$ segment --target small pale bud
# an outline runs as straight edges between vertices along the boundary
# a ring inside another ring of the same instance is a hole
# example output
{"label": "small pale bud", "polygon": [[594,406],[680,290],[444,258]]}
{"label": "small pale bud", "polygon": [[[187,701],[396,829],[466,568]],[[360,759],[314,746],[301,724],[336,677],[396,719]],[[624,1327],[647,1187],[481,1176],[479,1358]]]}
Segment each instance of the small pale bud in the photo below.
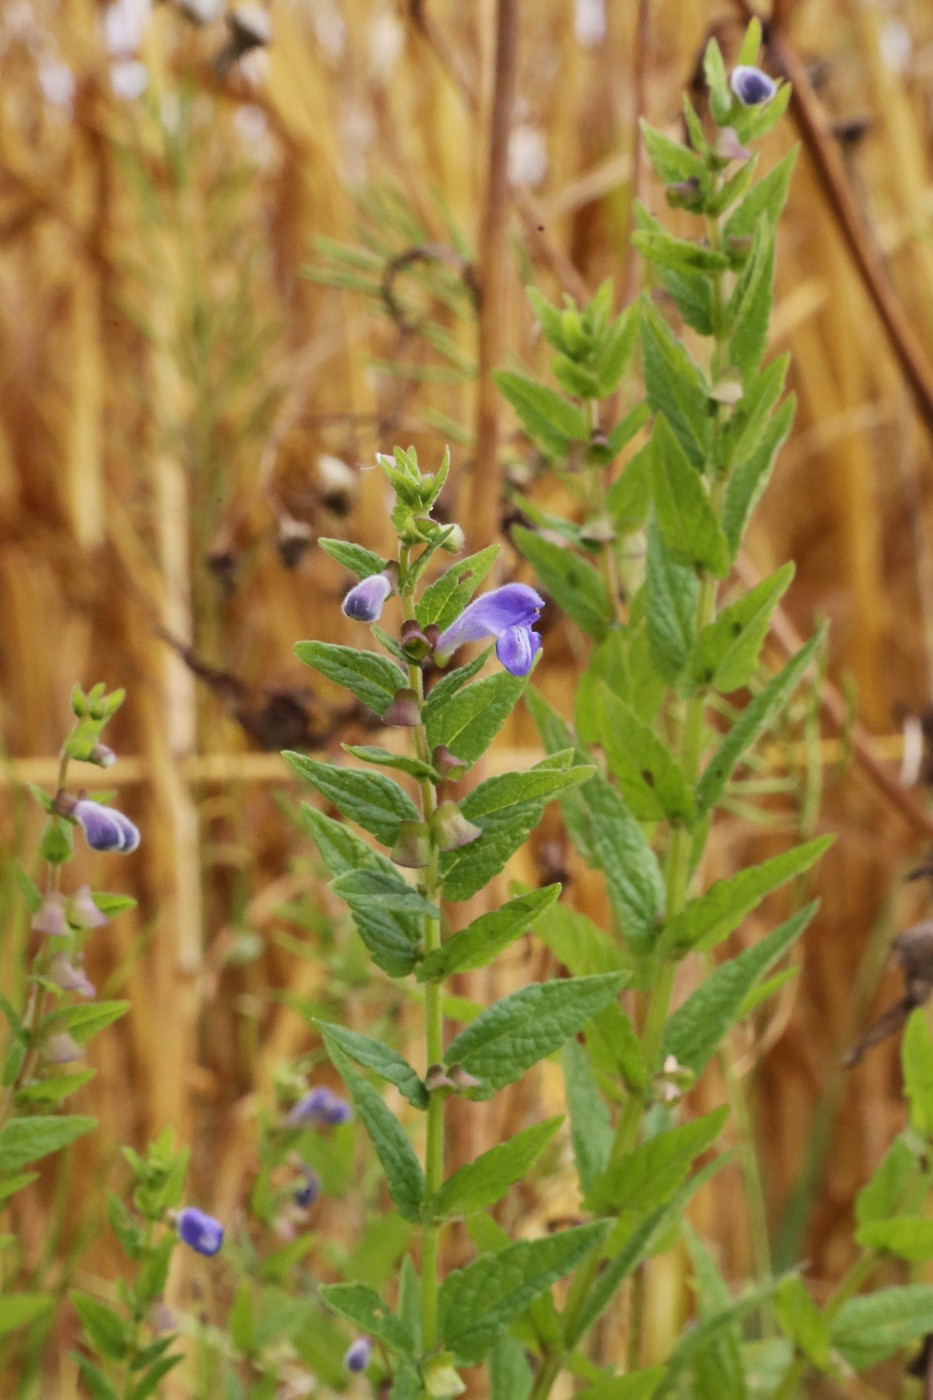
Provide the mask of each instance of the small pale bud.
{"label": "small pale bud", "polygon": [[59,893],[55,892],[46,895],[31,922],[31,930],[53,937],[69,937],[71,932],[66,915],[65,898]]}
{"label": "small pale bud", "polygon": [[713,401],[726,406],[733,406],[743,398],[743,389],[740,375],[736,372],[728,372],[714,383],[710,390],[709,396]]}
{"label": "small pale bud", "polygon": [[89,753],[85,756],[85,761],[92,763],[103,768],[108,768],[116,762],[117,755],[113,749],[107,745],[97,741]]}
{"label": "small pale bud", "polygon": [[448,1068],[448,1078],[457,1093],[468,1093],[480,1086],[480,1080],[471,1074],[458,1062]]}
{"label": "small pale bud", "polygon": [[417,693],[411,688],[400,688],[396,693],[384,716],[384,722],[388,725],[403,727],[415,727],[421,723],[421,711]]}
{"label": "small pale bud", "polygon": [[482,834],[482,830],[464,817],[456,803],[448,801],[440,804],[433,816],[433,826],[438,846],[441,851],[449,851],[463,847],[476,841]]}
{"label": "small pale bud", "polygon": [[433,751],[431,758],[432,765],[441,778],[457,781],[464,776],[468,766],[465,762],[454,755],[443,745],[437,745]]}
{"label": "small pale bud", "polygon": [[57,1065],[73,1062],[82,1058],[84,1052],[71,1035],[66,1032],[60,1032],[50,1036],[43,1044],[41,1050],[41,1056],[43,1061],[48,1064]]}
{"label": "small pale bud", "polygon": [[465,542],[465,536],[464,532],[460,526],[455,524],[451,526],[449,532],[443,542],[441,547],[447,552],[454,554],[459,553],[464,548]]}
{"label": "small pale bud", "polygon": [[412,820],[400,821],[397,839],[390,858],[398,865],[408,868],[419,869],[428,865],[430,858],[430,839],[427,824]]}
{"label": "small pale bud", "polygon": [[449,1400],[464,1393],[467,1387],[454,1367],[450,1353],[442,1353],[425,1362],[423,1373],[425,1393],[434,1400]]}
{"label": "small pale bud", "polygon": [[722,160],[747,160],[750,156],[750,151],[742,145],[734,129],[730,125],[719,129],[714,145],[714,154]]}
{"label": "small pale bud", "polygon": [[699,180],[695,177],[690,177],[683,181],[671,183],[664,188],[668,204],[674,208],[683,208],[691,210],[695,210],[701,207],[703,198]]}
{"label": "small pale bud", "polygon": [[429,1094],[444,1090],[452,1091],[454,1087],[443,1065],[435,1064],[429,1067],[425,1075],[424,1084]]}
{"label": "small pale bud", "polygon": [[68,903],[68,914],[69,922],[76,928],[87,931],[107,925],[110,921],[96,905],[89,887],[85,885],[79,888],[71,897]]}
{"label": "small pale bud", "polygon": [[72,964],[63,953],[58,953],[51,960],[47,970],[48,979],[64,991],[74,992],[86,999],[93,999],[96,995],[96,988],[88,979],[82,968]]}
{"label": "small pale bud", "polygon": [[417,621],[410,619],[403,623],[400,636],[401,647],[408,659],[415,663],[419,663],[431,652],[431,644],[424,632],[419,628]]}
{"label": "small pale bud", "polygon": [[609,517],[604,515],[600,515],[588,521],[581,531],[580,537],[582,541],[597,544],[609,543],[616,538],[616,532]]}

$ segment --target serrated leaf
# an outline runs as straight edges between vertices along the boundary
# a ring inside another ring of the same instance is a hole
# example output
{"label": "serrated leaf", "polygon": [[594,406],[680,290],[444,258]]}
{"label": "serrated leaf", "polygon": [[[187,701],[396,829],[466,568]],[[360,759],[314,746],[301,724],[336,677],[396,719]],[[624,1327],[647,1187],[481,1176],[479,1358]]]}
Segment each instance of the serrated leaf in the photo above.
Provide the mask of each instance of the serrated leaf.
{"label": "serrated leaf", "polygon": [[396,867],[387,857],[376,851],[348,828],[345,824],[327,816],[305,801],[300,808],[300,817],[302,825],[315,843],[330,875],[338,876],[360,868],[371,868],[381,870],[389,874],[397,873]]}
{"label": "serrated leaf", "polygon": [[604,583],[595,569],[571,550],[555,543],[522,526],[514,526],[511,533],[517,549],[532,564],[544,590],[552,596],[561,609],[589,635],[598,641],[605,636],[611,621],[611,613]]}
{"label": "serrated leaf", "polygon": [[628,811],[618,791],[599,774],[581,789],[581,821],[585,823],[586,841],[595,861],[605,874],[609,898],[623,936],[636,946],[648,942],[656,936],[663,914],[665,900],[664,885],[658,862],[640,825]]}
{"label": "serrated leaf", "polygon": [[790,361],[789,354],[783,354],[767,365],[760,373],[750,377],[743,387],[743,396],[726,424],[722,440],[722,458],[730,471],[745,462],[755,453],[767,430],[771,415],[783,393]]}
{"label": "serrated leaf", "polygon": [[703,470],[710,454],[712,423],[707,385],[701,372],[651,303],[646,301],[643,305],[642,322],[643,367],[648,401],[654,413],[663,413],[692,466],[699,471]]}
{"label": "serrated leaf", "polygon": [[695,1159],[712,1144],[719,1135],[728,1116],[728,1108],[724,1106],[711,1113],[661,1133],[645,1142],[610,1164],[591,1184],[584,1200],[590,1211],[623,1214],[631,1229],[653,1212],[666,1204],[684,1181]]}
{"label": "serrated leaf", "polygon": [[385,1080],[395,1085],[407,1100],[418,1109],[426,1109],[428,1102],[428,1094],[422,1081],[413,1068],[395,1051],[381,1042],[339,1025],[317,1020],[316,1024],[329,1051],[333,1045],[360,1065],[371,1070]]}
{"label": "serrated leaf", "polygon": [[622,970],[625,966],[622,952],[617,942],[588,916],[565,905],[557,904],[545,912],[536,923],[536,935],[574,976],[578,976]]}
{"label": "serrated leaf", "polygon": [[610,488],[606,498],[606,509],[615,531],[621,535],[632,533],[642,527],[646,521],[651,500],[652,476],[652,450],[649,443],[640,449],[625,466],[622,472]]}
{"label": "serrated leaf", "polygon": [[48,1018],[55,1028],[66,1030],[82,1047],[94,1035],[123,1017],[129,1011],[131,1003],[127,1000],[96,1002],[84,1005],[75,1005],[57,1009]]}
{"label": "serrated leaf", "polygon": [[762,215],[766,216],[773,228],[786,202],[791,177],[800,148],[798,144],[746,193],[744,197],[728,217],[723,230],[724,241],[727,247],[730,239],[739,239],[753,236]]}
{"label": "serrated leaf", "polygon": [[655,1366],[647,1370],[638,1371],[604,1381],[579,1393],[576,1400],[652,1400],[664,1376],[664,1366]]}
{"label": "serrated leaf", "polygon": [[381,870],[363,869],[348,872],[333,881],[331,887],[350,907],[359,936],[369,950],[374,962],[392,977],[407,976],[416,967],[424,935],[424,920],[438,917],[438,910],[395,872],[389,874]]}
{"label": "serrated leaf", "polygon": [[453,696],[479,673],[492,653],[491,646],[471,661],[448,670],[442,674],[429,691],[424,705],[423,716],[426,723],[434,711],[438,711],[447,705]]}
{"label": "serrated leaf", "polygon": [[421,628],[434,624],[442,631],[456,619],[473,596],[493,565],[499,553],[499,546],[494,544],[457,562],[439,578],[426,588],[416,607],[416,617]]}
{"label": "serrated leaf", "polygon": [[723,504],[722,522],[725,535],[733,552],[738,550],[748,521],[767,485],[777,453],[789,433],[796,410],[796,400],[791,394],[782,404],[768,424],[755,450],[743,461],[736,464],[727,483]]}
{"label": "serrated leaf", "polygon": [[726,308],[724,329],[729,341],[730,359],[742,372],[744,378],[757,370],[765,348],[772,301],[772,289],[774,270],[774,237],[772,229],[763,215],[757,227],[751,252]]}
{"label": "serrated leaf", "polygon": [[496,1337],[511,1321],[522,1313],[531,1301],[559,1278],[572,1271],[580,1261],[605,1235],[606,1226],[600,1222],[563,1231],[540,1240],[516,1242],[491,1255],[483,1255],[465,1268],[448,1274],[440,1290],[440,1327],[443,1344],[466,1364],[478,1362],[487,1354]]}
{"label": "serrated leaf", "polygon": [[918,1204],[927,1189],[919,1166],[917,1154],[902,1135],[894,1140],[869,1180],[856,1197],[855,1216],[860,1225],[886,1219],[899,1212]]}
{"label": "serrated leaf", "polygon": [[613,1134],[607,1106],[599,1091],[591,1072],[588,1056],[577,1040],[569,1039],[563,1048],[562,1063],[574,1158],[581,1187],[585,1193],[596,1178],[606,1169],[612,1148]]}
{"label": "serrated leaf", "polygon": [[646,151],[654,168],[664,184],[676,184],[695,178],[705,190],[709,177],[706,163],[690,149],[666,136],[642,118],[639,124]]}
{"label": "serrated leaf", "polygon": [[469,764],[476,762],[486,750],[507,719],[524,690],[528,678],[512,676],[505,671],[460,689],[446,704],[432,706],[426,716],[428,743],[431,750],[438,745],[444,745],[458,758]]}
{"label": "serrated leaf", "polygon": [[552,1139],[563,1121],[562,1117],[558,1116],[519,1132],[462,1167],[446,1180],[435,1195],[426,1202],[425,1213],[428,1218],[439,1220],[458,1217],[488,1208],[501,1198],[512,1184],[522,1179],[536,1159]]}
{"label": "serrated leaf", "polygon": [[590,434],[589,425],[582,411],[562,395],[528,377],[511,372],[494,371],[492,377],[498,389],[515,410],[528,436],[549,458],[558,459],[566,457],[573,443],[588,441]]}
{"label": "serrated leaf", "polygon": [[395,754],[379,746],[369,745],[353,745],[344,743],[341,746],[345,752],[361,761],[403,773],[418,780],[424,779],[435,782],[437,775],[432,766],[419,759],[404,755]]}
{"label": "serrated leaf", "polygon": [[320,1292],[329,1306],[352,1323],[363,1333],[382,1343],[391,1351],[411,1355],[414,1349],[414,1339],[409,1330],[374,1290],[361,1283],[322,1284]]}
{"label": "serrated leaf", "polygon": [[[598,338],[592,358],[592,368],[597,397],[604,398],[616,392],[629,362],[639,333],[639,318],[637,306],[632,305],[615,317]],[[643,422],[644,406],[640,405],[627,415],[626,423]],[[632,428],[624,440],[628,441],[638,426]],[[617,453],[625,442],[620,442],[613,450]]]}
{"label": "serrated leaf", "polygon": [[425,1191],[424,1176],[416,1155],[400,1123],[377,1091],[356,1073],[349,1058],[334,1040],[328,1044],[328,1051],[350,1094],[355,1107],[373,1144],[385,1173],[390,1195],[398,1211],[407,1220],[419,1222]]}
{"label": "serrated leaf", "polygon": [[317,542],[321,549],[340,564],[361,579],[385,572],[386,561],[371,551],[354,543],[334,538],[320,537]]}
{"label": "serrated leaf", "polygon": [[419,821],[419,813],[409,797],[396,783],[382,775],[348,768],[340,768],[314,760],[301,753],[286,750],[282,756],[299,776],[307,781],[346,818],[356,822],[388,847],[395,844],[399,823],[404,820]]}
{"label": "serrated leaf", "polygon": [[856,1242],[864,1248],[879,1250],[910,1262],[926,1262],[933,1258],[933,1220],[919,1218],[914,1215],[892,1217],[882,1220],[873,1220],[860,1225],[855,1234]]}
{"label": "serrated leaf", "polygon": [[819,629],[797,654],[749,703],[721,741],[705,768],[696,789],[698,811],[701,815],[710,812],[719,801],[727,783],[744,754],[781,713],[788,698],[804,674],[817,648],[821,645],[825,635],[825,627]]}
{"label": "serrated leaf", "polygon": [[43,1103],[52,1104],[62,1102],[96,1076],[96,1069],[87,1069],[73,1073],[60,1075],[27,1084],[16,1092],[16,1103]]}
{"label": "serrated leaf", "polygon": [[600,688],[598,705],[599,735],[611,773],[618,781],[630,810],[639,820],[653,821],[665,818],[674,822],[690,824],[696,815],[693,794],[674,758],[652,728],[645,724],[629,706],[619,699],[603,684]]}
{"label": "serrated leaf", "polygon": [[529,1400],[533,1383],[533,1375],[524,1348],[513,1337],[501,1333],[496,1339],[490,1355],[490,1390],[491,1400]]}
{"label": "serrated leaf", "polygon": [[901,1056],[904,1080],[904,1089],[909,1105],[911,1127],[928,1139],[933,1138],[933,1037],[927,1024],[923,1008],[916,1008],[908,1019],[902,1041]]}
{"label": "serrated leaf", "polygon": [[796,566],[790,561],[722,611],[697,637],[678,682],[678,694],[684,697],[699,689],[710,688],[722,694],[728,694],[746,685],[757,668],[761,649],[769,630],[772,613],[793,579]]}
{"label": "serrated leaf", "polygon": [[466,1071],[480,1080],[480,1087],[472,1092],[477,1099],[487,1099],[499,1088],[518,1079],[527,1068],[552,1053],[583,1028],[592,1017],[615,997],[628,979],[624,972],[529,985],[489,1007],[449,1044],[445,1057],[447,1064],[461,1063]]}
{"label": "serrated leaf", "polygon": [[119,1400],[117,1393],[110,1384],[100,1369],[87,1356],[73,1351],[69,1356],[76,1364],[79,1369],[81,1377],[93,1400]]}
{"label": "serrated leaf", "polygon": [[663,413],[656,417],[653,435],[653,496],[657,525],[674,561],[683,566],[708,569],[718,578],[724,577],[730,566],[730,553],[726,539],[716,519],[701,477],[688,460]]}
{"label": "serrated leaf", "polygon": [[480,916],[466,928],[453,934],[443,945],[426,956],[417,969],[418,981],[440,980],[454,973],[486,966],[508,945],[527,931],[560,897],[561,884],[553,884],[515,898],[497,909]]}
{"label": "serrated leaf", "polygon": [[699,1075],[713,1055],[721,1039],[742,1012],[747,995],[771,965],[779,959],[802,933],[815,914],[819,902],[814,900],[756,944],[711,971],[700,985],[669,1019],[664,1031],[664,1053],[675,1057],[679,1064],[691,1068]]}
{"label": "serrated leaf", "polygon": [[933,1330],[933,1285],[915,1284],[887,1289],[851,1299],[845,1303],[831,1323],[831,1343],[856,1371],[860,1371],[885,1360],[896,1352]]}
{"label": "serrated leaf", "polygon": [[348,690],[382,719],[397,692],[408,685],[407,677],[396,663],[389,658],[378,653],[316,641],[306,641],[295,643],[293,650],[300,660],[326,678]]}
{"label": "serrated leaf", "polygon": [[728,936],[768,893],[810,868],[832,844],[835,838],[831,835],[812,840],[713,884],[708,890],[688,903],[683,910],[668,922],[662,936],[664,947],[672,953],[681,953],[687,950],[709,950]]}
{"label": "serrated leaf", "polygon": [[11,1119],[0,1130],[0,1174],[17,1173],[22,1167],[56,1152],[99,1125],[95,1118],[73,1115],[37,1116]]}
{"label": "serrated leaf", "polygon": [[553,798],[590,778],[593,770],[589,767],[555,768],[553,758],[544,761],[525,773],[508,773],[494,776],[473,789],[460,805],[462,815],[481,829],[482,836],[469,845],[441,855],[441,870],[445,897],[451,900],[464,900],[483,887],[498,873],[539,822],[544,808]]}
{"label": "serrated leaf", "polygon": [[27,1326],[47,1312],[53,1307],[55,1300],[53,1296],[41,1293],[22,1293],[18,1294],[6,1294],[0,1298],[0,1338],[18,1329]]}
{"label": "serrated leaf", "polygon": [[693,646],[696,633],[697,603],[700,585],[696,572],[677,563],[666,548],[656,517],[652,512],[647,529],[647,568],[646,583],[649,601],[647,616],[647,634],[652,661],[660,676],[669,683],[676,681]]}
{"label": "serrated leaf", "polygon": [[820,1370],[828,1369],[830,1359],[829,1350],[829,1326],[814,1302],[806,1286],[800,1278],[794,1275],[782,1281],[775,1298],[777,1317],[782,1329],[794,1344],[795,1348],[814,1366]]}
{"label": "serrated leaf", "polygon": [[69,1295],[81,1322],[83,1328],[94,1349],[100,1354],[119,1361],[125,1357],[130,1338],[130,1324],[128,1320],[115,1313],[107,1304],[84,1293],[73,1291]]}
{"label": "serrated leaf", "polygon": [[[688,325],[702,335],[709,336],[713,334],[713,303],[711,279],[705,271],[681,261],[674,264],[655,261],[657,274]],[[640,206],[636,206],[635,216],[638,224],[648,237],[652,236],[656,239],[665,234],[662,224]]]}

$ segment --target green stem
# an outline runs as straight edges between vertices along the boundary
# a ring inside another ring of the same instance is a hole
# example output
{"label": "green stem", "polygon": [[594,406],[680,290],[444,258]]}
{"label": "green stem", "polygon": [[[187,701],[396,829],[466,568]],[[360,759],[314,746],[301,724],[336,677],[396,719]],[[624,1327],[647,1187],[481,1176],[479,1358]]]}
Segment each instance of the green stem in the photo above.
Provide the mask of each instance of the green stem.
{"label": "green stem", "polygon": [[[434,1349],[438,1339],[438,1310],[441,1226],[428,1224],[423,1227],[421,1249],[421,1310],[424,1351]],[[427,1113],[425,1157],[425,1184],[428,1197],[434,1195],[442,1185],[444,1166],[444,1094],[435,1092],[430,1094]],[[429,862],[423,873],[424,894],[430,903],[439,906],[441,895],[439,856],[432,819],[437,808],[437,790],[429,778],[419,780],[422,814],[429,832]],[[424,991],[424,1024],[426,1068],[441,1063],[443,1058],[442,983],[427,982]],[[441,945],[440,921],[426,916],[424,923],[424,951],[427,955]],[[419,722],[414,731],[416,753],[423,762],[430,762],[430,752],[425,725]],[[420,708],[424,701],[423,673],[419,665],[408,664],[409,685],[416,693]],[[412,592],[401,593],[405,621],[416,619]],[[409,551],[403,548],[400,556],[401,578],[405,580],[409,565]]]}

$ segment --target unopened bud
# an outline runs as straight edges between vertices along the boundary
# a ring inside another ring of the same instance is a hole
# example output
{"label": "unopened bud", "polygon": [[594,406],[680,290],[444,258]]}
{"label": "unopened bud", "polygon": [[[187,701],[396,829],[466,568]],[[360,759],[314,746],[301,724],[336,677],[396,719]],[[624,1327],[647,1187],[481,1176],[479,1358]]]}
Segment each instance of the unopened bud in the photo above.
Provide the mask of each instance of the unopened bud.
{"label": "unopened bud", "polygon": [[482,829],[465,818],[456,803],[448,801],[439,805],[432,819],[432,823],[438,846],[441,851],[448,851],[460,848],[475,842],[483,834]]}
{"label": "unopened bud", "polygon": [[53,937],[69,937],[71,932],[67,919],[64,895],[54,892],[46,895],[31,922],[31,930]]}
{"label": "unopened bud", "polygon": [[86,756],[84,761],[92,763],[103,768],[108,768],[116,762],[117,755],[113,749],[98,740]]}
{"label": "unopened bud", "polygon": [[449,1067],[447,1072],[449,1080],[457,1093],[468,1093],[479,1087],[481,1081],[469,1072],[458,1062]]}
{"label": "unopened bud", "polygon": [[591,519],[582,529],[580,537],[582,541],[597,544],[609,543],[616,538],[616,532],[611,521],[608,516],[602,515]]}
{"label": "unopened bud", "polygon": [[454,554],[459,553],[463,548],[465,544],[465,533],[459,525],[454,524],[450,528],[448,533],[441,546],[445,551]]}
{"label": "unopened bud", "polygon": [[419,700],[415,690],[408,688],[399,688],[385,713],[384,720],[386,724],[401,727],[417,727],[421,722],[421,710]]}
{"label": "unopened bud", "polygon": [[342,608],[345,615],[353,621],[374,622],[380,617],[384,603],[393,591],[393,583],[384,571],[363,579],[348,592],[343,601]]}
{"label": "unopened bud", "polygon": [[728,372],[711,386],[709,394],[710,399],[725,406],[733,406],[743,398],[743,388],[740,375],[736,372]]}
{"label": "unopened bud", "polygon": [[81,967],[73,965],[63,953],[58,953],[51,960],[47,970],[47,978],[64,991],[74,992],[86,999],[93,999],[96,995],[96,988],[89,980]]}
{"label": "unopened bud", "polygon": [[396,842],[391,853],[391,859],[398,865],[408,868],[420,869],[428,865],[431,851],[429,831],[425,823],[412,820],[400,821]]}
{"label": "unopened bud", "polygon": [[68,1032],[60,1032],[50,1036],[43,1044],[41,1050],[41,1056],[43,1061],[48,1064],[64,1064],[76,1061],[83,1057],[83,1050]]}
{"label": "unopened bud", "polygon": [[402,625],[400,636],[401,647],[407,658],[416,664],[421,662],[431,651],[431,644],[424,632],[422,632],[416,620],[408,619]]}
{"label": "unopened bud", "polygon": [[87,931],[107,925],[109,921],[107,917],[96,905],[89,887],[85,885],[79,888],[71,897],[68,903],[68,914],[69,922],[76,928]]}
{"label": "unopened bud", "polygon": [[777,92],[777,85],[771,77],[755,66],[739,65],[733,71],[730,77],[730,87],[741,104],[747,107],[761,105],[771,101]]}
{"label": "unopened bud", "polygon": [[690,210],[696,210],[702,206],[703,198],[701,186],[697,177],[689,177],[688,179],[670,184],[665,187],[665,192],[668,204],[674,208],[682,208]]}
{"label": "unopened bud", "polygon": [[449,751],[444,745],[439,745],[433,750],[431,758],[432,765],[441,778],[456,781],[463,777],[467,770],[468,765]]}
{"label": "unopened bud", "polygon": [[735,130],[730,125],[719,129],[714,145],[714,154],[722,160],[744,160],[750,157],[750,151],[742,145]]}
{"label": "unopened bud", "polygon": [[443,1090],[452,1091],[454,1086],[443,1065],[435,1064],[429,1067],[425,1075],[424,1084],[428,1093],[434,1093]]}
{"label": "unopened bud", "polygon": [[148,1314],[148,1323],[153,1332],[158,1335],[176,1331],[178,1327],[178,1316],[161,1300],[157,1300],[151,1307]]}

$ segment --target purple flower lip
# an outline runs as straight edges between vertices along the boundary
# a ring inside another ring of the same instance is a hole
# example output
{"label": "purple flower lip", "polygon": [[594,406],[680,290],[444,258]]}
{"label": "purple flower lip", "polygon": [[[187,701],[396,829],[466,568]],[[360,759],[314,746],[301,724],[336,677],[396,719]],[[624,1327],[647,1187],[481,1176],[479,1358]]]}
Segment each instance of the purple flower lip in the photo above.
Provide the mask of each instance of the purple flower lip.
{"label": "purple flower lip", "polygon": [[140,833],[132,821],[121,812],[85,798],[76,802],[70,814],[83,828],[89,846],[95,850],[129,853],[139,847]]}
{"label": "purple flower lip", "polygon": [[352,1115],[350,1105],[325,1086],[320,1086],[310,1091],[294,1104],[285,1118],[286,1127],[323,1126],[338,1126],[349,1121]]}
{"label": "purple flower lip", "polygon": [[344,598],[342,609],[345,615],[352,620],[364,622],[374,622],[380,617],[384,603],[393,591],[393,584],[385,573],[370,576],[362,580],[351,589]]}
{"label": "purple flower lip", "polygon": [[186,1207],[177,1215],[176,1226],[180,1239],[195,1251],[207,1257],[215,1256],[222,1247],[224,1236],[224,1228],[215,1218],[194,1207]]}
{"label": "purple flower lip", "polygon": [[360,1336],[352,1343],[345,1353],[344,1362],[346,1369],[352,1373],[360,1373],[366,1370],[372,1355],[372,1344],[368,1337]]}
{"label": "purple flower lip", "polygon": [[743,106],[754,106],[764,104],[772,100],[777,91],[777,85],[771,77],[758,68],[740,64],[733,71],[730,77],[730,88]]}
{"label": "purple flower lip", "polygon": [[304,1184],[296,1188],[293,1194],[294,1203],[302,1209],[307,1209],[315,1202],[320,1192],[320,1181],[316,1173],[307,1167],[304,1172]]}
{"label": "purple flower lip", "polygon": [[526,676],[531,669],[535,656],[542,646],[540,636],[532,630],[545,604],[538,592],[524,584],[511,582],[474,600],[438,639],[434,656],[442,664],[463,644],[495,637],[497,657],[506,670],[516,676]]}

